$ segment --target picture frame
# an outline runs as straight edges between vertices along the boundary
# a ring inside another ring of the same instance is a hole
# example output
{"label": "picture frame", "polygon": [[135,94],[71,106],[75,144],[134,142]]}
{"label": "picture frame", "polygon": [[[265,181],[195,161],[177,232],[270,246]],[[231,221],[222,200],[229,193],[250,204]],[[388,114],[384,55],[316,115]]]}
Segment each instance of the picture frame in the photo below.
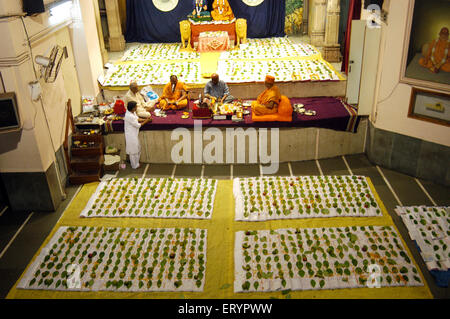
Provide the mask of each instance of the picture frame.
{"label": "picture frame", "polygon": [[[445,27],[450,28],[448,21],[442,20],[442,23],[434,23],[437,21],[420,21],[432,16],[432,14],[423,14],[424,7],[431,12],[439,9],[441,14],[444,16],[450,11],[450,3],[446,3],[445,7],[442,7],[443,0],[431,0],[427,1],[417,0],[409,0],[407,11],[407,22],[404,42],[400,76],[399,82],[412,85],[418,87],[444,91],[450,91],[450,72],[441,71],[436,75],[418,63],[421,54],[418,50],[418,46],[426,44],[437,38],[441,27]],[[434,27],[426,30],[418,28],[425,25],[431,25]],[[422,14],[415,14],[415,9]]]}
{"label": "picture frame", "polygon": [[410,104],[408,112],[408,117],[446,126],[450,126],[450,94],[413,87],[411,93]]}

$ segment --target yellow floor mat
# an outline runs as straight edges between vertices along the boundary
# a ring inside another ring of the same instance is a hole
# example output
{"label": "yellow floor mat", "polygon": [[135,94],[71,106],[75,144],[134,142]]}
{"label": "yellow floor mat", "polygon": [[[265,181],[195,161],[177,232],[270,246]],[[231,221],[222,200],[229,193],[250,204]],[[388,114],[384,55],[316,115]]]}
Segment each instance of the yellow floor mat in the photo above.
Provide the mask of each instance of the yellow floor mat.
{"label": "yellow floor mat", "polygon": [[201,74],[203,78],[210,78],[213,73],[217,72],[218,63],[220,58],[221,52],[205,52],[200,54],[200,66]]}
{"label": "yellow floor mat", "polygon": [[[233,184],[231,180],[221,180],[218,185],[213,214],[211,220],[167,219],[139,218],[78,218],[99,183],[93,183],[85,185],[64,213],[29,264],[27,269],[60,226],[93,226],[116,227],[189,227],[204,228],[208,230],[207,259],[205,286],[203,292],[137,292],[130,293],[118,292],[72,292],[16,289],[17,285],[24,274],[18,280],[7,296],[8,299],[25,299],[44,298],[48,299],[79,298],[116,298],[120,299],[135,298],[194,299],[207,298],[212,299],[235,298],[287,298],[282,292],[234,293],[234,243],[235,231],[244,230],[270,229],[294,227],[302,228],[313,227],[333,227],[375,225],[392,225],[398,231],[370,181],[370,186],[383,212],[383,217],[356,217],[320,218],[289,220],[281,220],[262,222],[234,222],[234,211]],[[369,298],[391,299],[398,298],[433,298],[429,288],[413,257],[414,266],[418,269],[425,286],[419,287],[361,288],[347,289],[325,290],[291,291],[288,296],[295,299],[346,298],[356,299]],[[403,244],[409,255],[412,256],[408,248],[402,238]]]}

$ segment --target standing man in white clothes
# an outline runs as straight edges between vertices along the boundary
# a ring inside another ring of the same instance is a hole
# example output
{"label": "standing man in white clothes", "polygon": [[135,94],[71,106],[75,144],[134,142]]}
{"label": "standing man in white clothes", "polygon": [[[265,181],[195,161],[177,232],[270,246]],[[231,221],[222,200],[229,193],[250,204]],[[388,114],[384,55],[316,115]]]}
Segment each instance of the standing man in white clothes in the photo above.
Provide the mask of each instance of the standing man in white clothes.
{"label": "standing man in white clothes", "polygon": [[124,127],[126,146],[126,153],[129,154],[132,169],[136,169],[140,167],[139,161],[140,159],[141,149],[138,136],[139,136],[139,129],[148,122],[151,121],[151,117],[144,120],[139,118],[136,114],[137,107],[137,103],[134,101],[129,101],[127,105],[127,109],[124,120]]}

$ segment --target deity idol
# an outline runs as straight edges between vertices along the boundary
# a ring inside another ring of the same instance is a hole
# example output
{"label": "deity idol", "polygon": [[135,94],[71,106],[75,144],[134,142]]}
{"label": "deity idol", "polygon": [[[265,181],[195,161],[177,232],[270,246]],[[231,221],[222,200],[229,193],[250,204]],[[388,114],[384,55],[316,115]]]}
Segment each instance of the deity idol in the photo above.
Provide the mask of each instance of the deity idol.
{"label": "deity idol", "polygon": [[209,13],[207,10],[207,5],[206,0],[194,0],[195,9],[194,10],[192,14],[195,16],[199,17],[203,15],[208,15]]}
{"label": "deity idol", "polygon": [[213,5],[213,10],[211,13],[212,18],[217,21],[221,21],[232,20],[234,19],[234,15],[232,11],[231,7],[228,2],[228,0],[214,0]]}

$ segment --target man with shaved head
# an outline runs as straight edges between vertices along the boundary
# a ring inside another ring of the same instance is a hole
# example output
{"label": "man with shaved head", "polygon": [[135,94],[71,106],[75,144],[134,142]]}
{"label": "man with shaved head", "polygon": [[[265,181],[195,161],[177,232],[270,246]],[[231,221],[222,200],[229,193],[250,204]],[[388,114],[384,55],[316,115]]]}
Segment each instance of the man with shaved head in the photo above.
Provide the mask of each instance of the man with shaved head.
{"label": "man with shaved head", "polygon": [[137,110],[136,113],[138,117],[143,118],[148,118],[152,117],[150,112],[154,109],[154,105],[157,101],[152,101],[146,102],[144,96],[139,92],[139,88],[137,82],[133,81],[132,81],[129,86],[129,90],[125,96],[124,99],[125,104],[128,104],[128,102],[132,101],[136,102],[137,106]]}
{"label": "man with shaved head", "polygon": [[188,87],[183,82],[179,81],[176,75],[170,75],[170,83],[166,84],[163,90],[163,93],[159,99],[159,108],[163,110],[177,110],[185,108],[188,106]]}
{"label": "man with shaved head", "polygon": [[281,94],[277,86],[274,85],[275,81],[275,77],[271,76],[272,75],[267,75],[265,79],[265,85],[266,89],[258,96],[257,100],[252,102],[252,109],[255,115],[261,116],[262,115],[274,114],[278,112],[278,106],[280,102],[281,98]]}
{"label": "man with shaved head", "polygon": [[204,89],[204,96],[209,99],[217,102],[224,103],[231,103],[235,99],[230,93],[229,89],[227,85],[224,81],[220,80],[218,74],[214,73],[211,77],[211,79],[206,85]]}

